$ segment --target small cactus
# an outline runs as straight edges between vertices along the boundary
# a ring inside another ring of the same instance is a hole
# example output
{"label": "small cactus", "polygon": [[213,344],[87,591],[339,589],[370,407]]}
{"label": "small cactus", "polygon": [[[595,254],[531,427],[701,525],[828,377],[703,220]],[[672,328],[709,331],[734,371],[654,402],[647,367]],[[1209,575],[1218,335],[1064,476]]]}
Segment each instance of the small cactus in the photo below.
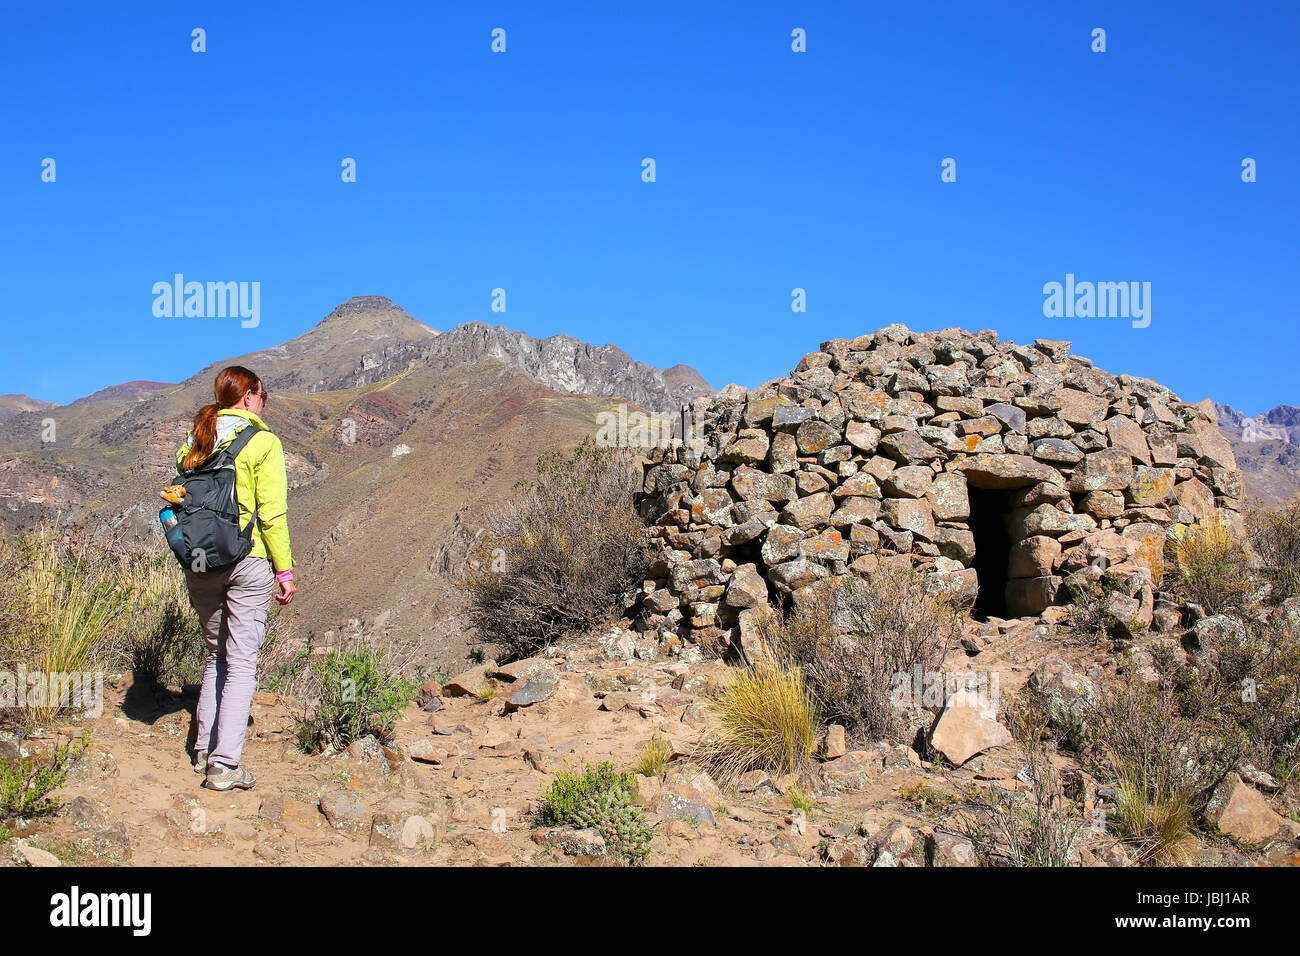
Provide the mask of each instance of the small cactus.
{"label": "small cactus", "polygon": [[635,795],[635,784],[630,774],[617,772],[608,762],[587,768],[582,775],[561,774],[553,784],[543,800],[539,815],[543,823],[595,829],[603,837],[610,852],[632,865],[641,864],[649,853],[652,831],[642,810],[631,805]]}

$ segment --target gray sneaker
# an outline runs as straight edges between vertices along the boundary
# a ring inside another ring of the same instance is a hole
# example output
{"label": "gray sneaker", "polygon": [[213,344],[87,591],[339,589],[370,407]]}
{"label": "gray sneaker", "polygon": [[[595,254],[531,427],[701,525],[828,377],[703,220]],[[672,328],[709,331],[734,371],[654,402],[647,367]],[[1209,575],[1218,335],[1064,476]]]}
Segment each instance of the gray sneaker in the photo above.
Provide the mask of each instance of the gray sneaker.
{"label": "gray sneaker", "polygon": [[208,752],[203,750],[196,751],[193,766],[194,772],[200,774],[206,774]]}
{"label": "gray sneaker", "polygon": [[207,768],[206,776],[203,786],[208,789],[218,791],[228,791],[234,789],[252,789],[255,784],[255,779],[252,773],[242,768],[228,768],[218,764],[213,764]]}

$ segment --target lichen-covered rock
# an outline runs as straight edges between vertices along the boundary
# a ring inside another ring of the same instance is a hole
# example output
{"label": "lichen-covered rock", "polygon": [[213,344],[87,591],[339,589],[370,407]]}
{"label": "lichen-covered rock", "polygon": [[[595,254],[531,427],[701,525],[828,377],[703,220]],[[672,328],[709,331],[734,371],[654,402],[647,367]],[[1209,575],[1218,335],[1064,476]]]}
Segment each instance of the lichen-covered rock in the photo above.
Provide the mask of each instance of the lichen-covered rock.
{"label": "lichen-covered rock", "polygon": [[1292,830],[1300,830],[1300,825],[1286,819],[1272,809],[1266,798],[1244,783],[1238,774],[1232,772],[1216,790],[1206,806],[1206,815],[1223,833],[1239,843],[1249,845],[1261,844],[1279,836],[1288,837],[1296,835]]}

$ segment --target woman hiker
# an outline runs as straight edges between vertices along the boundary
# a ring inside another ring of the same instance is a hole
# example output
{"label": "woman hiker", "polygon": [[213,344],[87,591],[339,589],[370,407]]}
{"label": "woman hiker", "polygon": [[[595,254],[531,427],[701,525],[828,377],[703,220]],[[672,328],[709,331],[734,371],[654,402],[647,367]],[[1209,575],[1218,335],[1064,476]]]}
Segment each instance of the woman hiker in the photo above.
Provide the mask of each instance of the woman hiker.
{"label": "woman hiker", "polygon": [[207,774],[203,786],[212,790],[251,789],[256,779],[240,764],[256,681],[257,658],[266,633],[270,601],[277,582],[281,593],[274,596],[281,605],[291,604],[295,594],[287,515],[287,478],[282,444],[261,419],[268,395],[258,376],[242,366],[229,366],[218,374],[214,384],[215,402],[201,408],[176,460],[182,470],[193,468],[233,441],[241,430],[254,426],[259,429],[235,457],[235,478],[240,527],[245,527],[256,512],[251,551],[241,561],[223,570],[198,573],[187,567],[185,574],[191,604],[198,615],[208,649],[198,705],[194,771]]}

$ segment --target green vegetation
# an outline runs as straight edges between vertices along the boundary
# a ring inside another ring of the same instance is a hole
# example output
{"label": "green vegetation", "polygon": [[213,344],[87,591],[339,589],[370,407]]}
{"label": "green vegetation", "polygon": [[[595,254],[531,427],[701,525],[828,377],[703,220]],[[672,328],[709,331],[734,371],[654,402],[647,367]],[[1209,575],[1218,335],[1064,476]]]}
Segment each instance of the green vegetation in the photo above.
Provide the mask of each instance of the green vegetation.
{"label": "green vegetation", "polygon": [[932,787],[923,781],[919,781],[912,784],[905,785],[899,788],[900,798],[913,805],[922,812],[942,814],[959,802],[958,797],[947,790]]}
{"label": "green vegetation", "polygon": [[1065,793],[1061,778],[1043,741],[1047,733],[1048,717],[1030,698],[1018,696],[1009,703],[1004,714],[1013,736],[1024,752],[1026,762],[1022,772],[1030,785],[1027,791],[995,790],[991,796],[975,794],[964,804],[962,814],[956,818],[957,826],[970,841],[983,864],[1041,867],[1061,867],[1071,865],[1085,837],[1088,822]]}
{"label": "green vegetation", "polygon": [[631,865],[640,865],[649,854],[652,830],[643,811],[632,805],[637,790],[633,774],[619,771],[609,761],[585,767],[582,773],[560,772],[548,789],[535,815],[539,825],[554,827],[594,828],[604,838],[608,851]]}
{"label": "green vegetation", "polygon": [[[200,680],[205,650],[197,622],[189,606],[182,573],[169,557],[127,548],[114,541],[100,542],[62,534],[49,525],[22,534],[0,537],[0,669],[12,670],[21,665],[30,673],[65,675],[131,669],[156,682],[179,684]],[[26,726],[49,724],[71,703],[49,698],[43,702],[24,701],[16,716]]]}
{"label": "green vegetation", "polygon": [[418,685],[401,679],[386,665],[386,651],[370,648],[359,648],[343,652],[333,651],[313,663],[312,672],[315,679],[315,709],[300,722],[298,737],[300,745],[306,752],[316,752],[331,746],[334,750],[343,750],[354,741],[370,733],[386,741],[391,739],[393,726],[401,710],[412,698]]}
{"label": "green vegetation", "polygon": [[1214,789],[1241,757],[1246,742],[1238,727],[1219,710],[1186,689],[1164,688],[1133,681],[1109,686],[1089,712],[1086,722],[1084,762],[1097,777],[1116,781],[1119,813],[1113,822],[1117,835],[1133,850],[1139,863],[1167,865],[1185,861],[1193,841],[1192,824]]}
{"label": "green vegetation", "polygon": [[1251,594],[1258,588],[1251,572],[1250,559],[1243,540],[1221,518],[1187,526],[1179,526],[1165,548],[1168,570],[1165,586],[1177,592],[1188,601],[1198,604],[1210,615],[1242,610],[1248,607]]}
{"label": "green vegetation", "polygon": [[132,625],[124,643],[124,652],[131,669],[159,684],[195,684],[201,682],[207,647],[197,617],[190,606],[182,572],[170,557],[137,555],[132,558],[128,578],[133,610]]}
{"label": "green vegetation", "polygon": [[1129,640],[1145,629],[1145,625],[1138,622],[1135,616],[1131,618],[1120,617],[1115,611],[1112,600],[1118,593],[1118,584],[1110,578],[1103,576],[1096,580],[1088,580],[1076,586],[1068,610],[1068,623],[1075,630],[1093,640],[1108,638],[1119,640]]}
{"label": "green vegetation", "polygon": [[1270,585],[1269,603],[1278,604],[1300,593],[1300,497],[1290,505],[1275,512],[1252,512],[1247,519],[1247,533],[1250,544],[1260,561],[1259,575]]}
{"label": "green vegetation", "polygon": [[815,805],[811,798],[804,794],[801,788],[796,785],[788,788],[785,795],[790,802],[792,809],[796,810],[802,813],[806,816],[810,816],[814,809]]}
{"label": "green vegetation", "polygon": [[[29,671],[48,675],[83,673],[110,660],[132,609],[129,570],[101,553],[63,541],[54,530],[46,526],[33,532],[0,540],[0,666],[9,669],[21,664]],[[19,715],[28,725],[48,723],[62,710],[57,700],[29,705],[24,697]]]}
{"label": "green vegetation", "polygon": [[632,772],[638,775],[649,777],[657,777],[662,774],[670,755],[670,747],[668,741],[660,735],[656,734],[649,741],[632,768]]}
{"label": "green vegetation", "polygon": [[57,745],[53,752],[43,757],[0,758],[0,819],[13,817],[30,818],[50,814],[58,808],[60,802],[51,794],[66,783],[71,762],[83,753],[89,742],[89,734],[85,734],[78,742]]}

